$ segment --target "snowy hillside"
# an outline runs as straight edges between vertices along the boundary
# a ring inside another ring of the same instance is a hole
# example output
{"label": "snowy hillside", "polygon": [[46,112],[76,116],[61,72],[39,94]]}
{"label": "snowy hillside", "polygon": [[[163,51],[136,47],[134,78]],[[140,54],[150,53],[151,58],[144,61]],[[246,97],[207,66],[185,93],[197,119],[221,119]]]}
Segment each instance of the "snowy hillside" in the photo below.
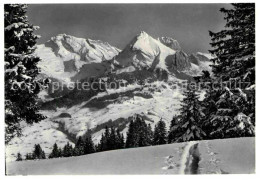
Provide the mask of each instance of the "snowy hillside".
{"label": "snowy hillside", "polygon": [[231,139],[195,141],[189,142],[164,145],[138,148],[110,151],[86,155],[85,156],[53,159],[16,162],[7,163],[7,175],[37,175],[58,174],[67,175],[78,174],[133,174],[248,174],[255,173],[255,138],[237,138],[235,139]]}
{"label": "snowy hillside", "polygon": [[[173,115],[177,115],[180,107],[180,101],[182,98],[182,94],[181,89],[175,89],[175,86],[170,86],[165,82],[157,81],[143,86],[136,84],[132,84],[120,89],[108,89],[107,92],[102,92],[85,101],[81,101],[71,107],[65,107],[57,108],[54,110],[45,110],[41,113],[48,117],[39,124],[35,124],[23,130],[23,136],[19,138],[17,137],[11,140],[7,147],[7,153],[8,161],[13,161],[16,157],[16,153],[23,148],[20,152],[24,157],[26,153],[30,152],[34,144],[45,142],[44,139],[48,139],[50,135],[50,130],[53,134],[57,134],[57,141],[55,141],[58,145],[63,146],[69,139],[75,142],[76,137],[82,136],[90,129],[95,132],[92,136],[94,143],[99,142],[103,130],[97,129],[97,127],[110,121],[114,122],[116,128],[120,125],[119,121],[125,125],[121,129],[125,136],[128,128],[129,118],[133,117],[136,114],[140,114],[145,118],[146,122],[154,126],[162,117],[168,128],[172,119]],[[46,153],[50,153],[54,141],[47,141],[43,147]],[[59,115],[66,113],[68,117],[63,117]],[[37,137],[42,137],[40,142]],[[182,83],[178,80],[177,82]]]}

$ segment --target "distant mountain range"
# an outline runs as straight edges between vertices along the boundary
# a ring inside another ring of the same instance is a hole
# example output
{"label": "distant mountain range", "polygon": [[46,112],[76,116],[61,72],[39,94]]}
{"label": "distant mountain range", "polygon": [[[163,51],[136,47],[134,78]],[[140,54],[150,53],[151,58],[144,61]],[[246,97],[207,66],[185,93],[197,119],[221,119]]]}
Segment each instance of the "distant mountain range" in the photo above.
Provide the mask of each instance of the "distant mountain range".
{"label": "distant mountain range", "polygon": [[60,34],[43,44],[37,46],[36,53],[42,60],[39,64],[42,70],[42,74],[65,82],[80,80],[90,77],[99,77],[104,76],[108,73],[112,72],[117,73],[128,72],[132,72],[136,70],[148,69],[154,71],[158,70],[167,72],[167,74],[173,75],[178,77],[178,74],[183,73],[187,75],[196,75],[205,69],[209,70],[208,63],[211,57],[209,54],[201,53],[187,54],[180,46],[177,40],[167,37],[162,37],[155,39],[143,31],[132,39],[122,51],[106,42],[99,40],[95,40],[79,38],[64,34]]}

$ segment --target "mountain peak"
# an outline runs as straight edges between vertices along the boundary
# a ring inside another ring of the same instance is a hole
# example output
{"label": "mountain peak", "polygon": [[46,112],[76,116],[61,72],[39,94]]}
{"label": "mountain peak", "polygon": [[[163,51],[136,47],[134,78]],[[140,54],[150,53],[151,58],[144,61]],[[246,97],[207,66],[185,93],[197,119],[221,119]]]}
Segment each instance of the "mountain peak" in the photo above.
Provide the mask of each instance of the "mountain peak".
{"label": "mountain peak", "polygon": [[145,31],[141,31],[137,36],[138,37],[145,37],[149,36]]}

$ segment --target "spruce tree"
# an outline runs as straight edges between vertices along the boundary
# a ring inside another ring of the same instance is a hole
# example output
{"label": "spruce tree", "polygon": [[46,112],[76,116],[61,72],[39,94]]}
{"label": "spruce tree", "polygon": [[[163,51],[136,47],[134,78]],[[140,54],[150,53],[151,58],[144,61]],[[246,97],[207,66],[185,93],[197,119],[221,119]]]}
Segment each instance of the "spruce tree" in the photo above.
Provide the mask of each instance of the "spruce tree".
{"label": "spruce tree", "polygon": [[66,157],[71,157],[73,154],[73,149],[72,145],[68,144],[70,143],[68,141],[67,144],[64,146],[63,151],[63,156]]}
{"label": "spruce tree", "polygon": [[34,160],[35,158],[34,154],[32,153],[27,153],[26,156],[26,160]]}
{"label": "spruce tree", "polygon": [[74,154],[75,156],[79,156],[84,154],[84,145],[85,147],[84,141],[83,141],[81,136],[80,136],[77,141],[74,149]]}
{"label": "spruce tree", "polygon": [[167,142],[166,124],[165,123],[161,118],[160,121],[155,125],[154,134],[153,141],[153,145],[157,145],[166,144]]}
{"label": "spruce tree", "polygon": [[58,151],[58,156],[56,157],[63,157],[63,152],[61,148],[59,146]]}
{"label": "spruce tree", "polygon": [[27,153],[26,156],[26,160],[32,160],[33,158],[31,154]]}
{"label": "spruce tree", "polygon": [[134,147],[141,147],[148,146],[148,140],[147,125],[141,116],[137,115],[136,118],[135,123],[134,121],[135,127],[136,132],[134,133],[135,135],[135,139],[134,137],[135,141],[136,139]]}
{"label": "spruce tree", "polygon": [[40,145],[41,144],[35,144],[34,148],[33,155],[32,154],[33,159],[45,159],[46,157],[45,158],[45,153],[42,149]]}
{"label": "spruce tree", "polygon": [[110,133],[110,131],[107,125],[105,128],[104,139],[104,143],[103,141],[104,145],[104,150],[106,151],[111,149]]}
{"label": "spruce tree", "polygon": [[[247,136],[254,136],[254,127],[251,121],[250,117],[249,117],[242,113],[240,112],[243,112],[243,106],[246,105],[246,95],[236,94],[230,91],[230,89],[226,87],[224,90],[221,90],[222,93],[221,96],[217,96],[216,104],[217,110],[208,117],[208,121],[206,121],[206,126],[211,132],[209,133],[209,137],[213,139],[220,138],[227,138]],[[239,117],[244,116],[241,118]]]}
{"label": "spruce tree", "polygon": [[182,142],[194,140],[202,140],[206,135],[204,131],[202,130],[201,125],[204,115],[202,112],[202,109],[200,105],[198,94],[196,94],[195,87],[191,87],[191,85],[188,85],[187,89],[184,93],[184,97],[182,101],[182,106],[180,110],[180,120],[177,125],[178,127],[176,128],[180,129],[180,133],[176,139],[175,142]]}
{"label": "spruce tree", "polygon": [[17,153],[17,156],[16,161],[22,161],[23,159],[22,160],[22,155],[19,153]]}
{"label": "spruce tree", "polygon": [[153,143],[153,139],[154,133],[153,132],[150,124],[148,124],[147,129],[147,143],[148,145],[152,145]]}
{"label": "spruce tree", "polygon": [[134,147],[134,123],[132,119],[129,124],[128,132],[127,133],[126,144],[126,148],[129,148]]}
{"label": "spruce tree", "polygon": [[40,58],[33,55],[35,49],[36,41],[39,37],[32,32],[38,28],[30,24],[26,15],[27,9],[27,5],[21,4],[4,4],[4,20],[5,42],[4,48],[5,60],[5,115],[6,133],[5,142],[7,143],[16,135],[21,135],[20,121],[24,121],[30,124],[38,122],[46,117],[40,114],[38,110],[39,108],[37,102],[37,95],[44,86],[48,84],[48,80],[41,80],[37,78],[40,71],[36,64],[40,61]]}
{"label": "spruce tree", "polygon": [[169,144],[174,142],[176,141],[176,137],[179,137],[180,136],[182,132],[181,133],[181,129],[179,125],[179,118],[178,116],[174,116],[171,122],[170,127],[168,134],[167,140]]}
{"label": "spruce tree", "polygon": [[232,9],[221,8],[220,11],[225,14],[225,18],[224,18],[227,22],[225,26],[226,28],[219,32],[215,33],[211,31],[209,33],[212,40],[211,45],[214,49],[210,50],[211,53],[215,55],[214,64],[212,67],[212,70],[215,76],[222,79],[222,81],[231,81],[250,82],[253,86],[255,83],[255,3],[234,3]]}
{"label": "spruce tree", "polygon": [[124,138],[123,133],[122,135],[117,127],[116,134],[116,149],[120,149],[124,148]]}
{"label": "spruce tree", "polygon": [[69,157],[68,154],[68,146],[67,145],[69,144],[66,144],[63,148],[62,153],[64,157]]}
{"label": "spruce tree", "polygon": [[140,147],[147,146],[151,145],[151,127],[147,126],[147,125],[144,120],[140,115],[136,115],[134,121],[130,121],[129,128],[127,134],[126,144],[126,148],[136,147]]}
{"label": "spruce tree", "polygon": [[110,139],[107,141],[111,144],[109,144],[109,147],[110,145],[109,150],[111,150],[117,149],[117,140],[115,128],[112,126],[111,125],[110,131],[110,135],[108,139]]}
{"label": "spruce tree", "polygon": [[125,139],[123,133],[121,133],[121,137],[119,143],[119,147],[118,145],[119,149],[125,148]]}
{"label": "spruce tree", "polygon": [[98,151],[103,151],[107,150],[106,145],[105,137],[103,133],[102,133],[101,137],[100,142],[98,145]]}
{"label": "spruce tree", "polygon": [[55,158],[59,157],[59,152],[57,144],[55,143],[53,146],[53,148],[51,154],[50,153],[49,158]]}
{"label": "spruce tree", "polygon": [[[255,5],[252,3],[239,3],[237,4],[233,4],[233,9],[227,9],[223,8],[219,10],[225,14],[226,25],[224,30],[216,33],[210,31],[210,35],[212,40],[211,45],[213,49],[209,51],[215,56],[212,67],[213,77],[210,81],[219,84],[220,88],[211,88],[207,90],[207,94],[203,104],[206,118],[203,124],[206,132],[210,138],[224,138],[229,137],[254,136],[255,109]],[[239,118],[242,113],[244,118]],[[221,87],[224,83],[224,88]]]}
{"label": "spruce tree", "polygon": [[84,147],[84,154],[90,154],[95,152],[94,143],[93,143],[91,135],[88,135],[85,140]]}

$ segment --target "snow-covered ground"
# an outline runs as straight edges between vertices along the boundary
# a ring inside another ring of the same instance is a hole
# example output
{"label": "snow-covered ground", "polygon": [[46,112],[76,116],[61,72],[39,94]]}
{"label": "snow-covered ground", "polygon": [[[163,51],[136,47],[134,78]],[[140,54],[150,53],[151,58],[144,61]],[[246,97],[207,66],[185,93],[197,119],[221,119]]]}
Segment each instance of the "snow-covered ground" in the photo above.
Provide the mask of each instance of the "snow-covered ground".
{"label": "snow-covered ground", "polygon": [[[171,86],[166,83],[167,82],[157,81],[156,82],[149,84],[148,83],[146,88],[136,84],[131,84],[124,88],[116,89],[111,89],[105,92],[100,93],[93,97],[89,100],[73,106],[70,108],[58,108],[54,111],[41,111],[48,118],[39,123],[34,124],[23,129],[23,136],[12,139],[10,143],[7,145],[6,150],[7,161],[14,161],[18,152],[24,157],[27,153],[31,153],[34,146],[34,144],[43,144],[43,149],[46,153],[50,153],[53,145],[56,141],[59,147],[63,147],[66,142],[71,142],[68,137],[71,136],[78,137],[84,135],[89,129],[93,129],[98,125],[108,122],[110,120],[114,121],[120,118],[126,119],[137,114],[145,116],[150,121],[145,121],[151,124],[152,128],[162,118],[166,123],[168,129],[173,116],[178,114],[180,106],[180,100],[183,98],[181,89],[174,89],[175,86]],[[101,103],[107,103],[107,106],[100,108],[96,108],[92,106],[85,106],[91,102],[98,102],[102,97]],[[102,130],[94,133],[92,136],[94,143],[98,143],[101,137]],[[60,117],[58,116],[63,113],[69,114],[72,117]],[[143,94],[150,94],[149,98],[140,96],[136,93]],[[128,128],[127,124],[123,132],[126,138],[126,133]],[[63,124],[65,132],[60,130],[60,124]],[[111,95],[120,95],[115,98]]]}
{"label": "snow-covered ground", "polygon": [[23,129],[23,134],[21,137],[17,137],[13,138],[11,142],[6,146],[6,160],[7,162],[15,160],[18,152],[22,154],[24,158],[27,153],[31,153],[33,151],[35,143],[36,144],[40,144],[45,153],[49,154],[52,150],[53,144],[55,143],[59,144],[60,147],[62,147],[68,142],[70,142],[73,146],[73,144],[68,138],[65,134],[58,130],[57,131],[58,125],[58,124],[52,121],[46,120],[36,123],[31,126],[25,124],[25,127]]}
{"label": "snow-covered ground", "polygon": [[[15,162],[11,162],[6,164],[8,175],[37,175],[60,174],[64,175],[81,174],[162,174],[188,174],[192,173],[205,174],[247,174],[255,172],[255,138],[237,138],[233,139],[207,140],[172,144],[129,149],[117,150],[86,155],[84,156],[54,159],[38,160]],[[198,161],[195,161],[196,157]]]}

